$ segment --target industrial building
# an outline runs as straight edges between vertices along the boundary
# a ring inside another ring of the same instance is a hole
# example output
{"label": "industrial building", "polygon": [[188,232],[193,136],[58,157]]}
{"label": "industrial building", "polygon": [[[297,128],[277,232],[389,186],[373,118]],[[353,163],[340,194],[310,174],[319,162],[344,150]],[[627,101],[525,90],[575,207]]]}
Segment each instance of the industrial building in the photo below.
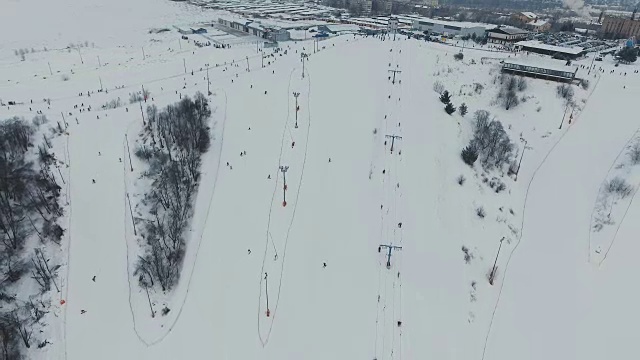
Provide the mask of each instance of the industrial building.
{"label": "industrial building", "polygon": [[474,34],[480,37],[484,36],[487,29],[496,26],[492,25],[479,23],[461,22],[439,20],[428,18],[417,18],[413,20],[412,28],[415,30],[424,31],[446,35],[452,35],[471,36]]}
{"label": "industrial building", "polygon": [[234,20],[230,20],[222,18],[218,18],[218,24],[253,35],[257,37],[266,39],[274,42],[290,40],[290,34],[286,29],[279,27],[265,25],[258,21],[249,19]]}
{"label": "industrial building", "polygon": [[605,16],[602,23],[601,32],[605,38],[630,38],[634,36],[640,39],[640,19],[636,19],[636,12],[634,11],[633,15],[629,18],[609,16]]}
{"label": "industrial building", "polygon": [[576,79],[576,75],[578,68],[575,66],[559,66],[555,64],[550,64],[530,63],[519,61],[504,61],[502,67],[502,72],[519,75],[562,82],[572,82]]}

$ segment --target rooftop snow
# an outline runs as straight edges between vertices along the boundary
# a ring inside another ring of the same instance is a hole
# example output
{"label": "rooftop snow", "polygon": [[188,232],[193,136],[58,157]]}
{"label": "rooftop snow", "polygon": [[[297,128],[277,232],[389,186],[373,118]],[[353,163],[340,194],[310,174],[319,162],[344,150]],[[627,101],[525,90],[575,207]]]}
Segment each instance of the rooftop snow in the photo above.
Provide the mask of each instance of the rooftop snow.
{"label": "rooftop snow", "polygon": [[552,60],[536,56],[534,57],[520,58],[516,60],[505,60],[504,63],[515,64],[525,66],[535,67],[557,71],[564,72],[575,72],[577,66],[573,65],[565,66],[563,65],[563,61],[559,60]]}
{"label": "rooftop snow", "polygon": [[558,52],[570,54],[577,55],[584,51],[584,49],[579,47],[564,47],[546,44],[533,40],[527,40],[525,41],[521,41],[514,44],[517,46],[523,46],[545,50]]}

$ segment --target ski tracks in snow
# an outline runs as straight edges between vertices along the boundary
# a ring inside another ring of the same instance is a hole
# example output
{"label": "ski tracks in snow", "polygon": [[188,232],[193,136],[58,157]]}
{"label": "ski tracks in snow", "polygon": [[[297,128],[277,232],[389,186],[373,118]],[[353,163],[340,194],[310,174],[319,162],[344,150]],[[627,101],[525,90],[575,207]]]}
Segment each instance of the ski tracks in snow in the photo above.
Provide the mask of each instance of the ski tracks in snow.
{"label": "ski tracks in snow", "polygon": [[[380,231],[378,263],[378,296],[375,323],[374,359],[402,359],[402,280],[401,276],[402,262],[401,248],[403,244],[402,231],[402,206],[397,203],[402,200],[401,173],[402,162],[401,151],[402,134],[401,127],[401,104],[402,88],[400,80],[397,85],[388,78],[389,86],[387,90],[389,94],[385,100],[384,133],[374,137],[375,146],[379,149],[383,145],[382,163],[382,179],[380,218]],[[399,66],[402,41],[398,40],[391,49],[389,59],[390,70],[400,70]],[[375,164],[377,158],[375,150],[371,165],[371,171],[376,169]],[[390,250],[382,246],[395,247]],[[389,258],[387,251],[392,254]],[[389,259],[391,264],[386,264]],[[398,136],[398,138],[386,136]]]}
{"label": "ski tracks in snow", "polygon": [[[311,123],[310,99],[311,93],[311,80],[306,70],[303,79],[301,69],[293,68],[290,74],[289,85],[287,90],[288,106],[287,118],[283,127],[276,179],[269,209],[267,229],[265,235],[265,244],[259,281],[258,311],[257,318],[258,335],[263,347],[267,345],[272,331],[279,304],[283,282],[286,253],[290,232],[293,226],[298,202],[303,182]],[[304,111],[299,111],[295,106],[294,92],[298,93],[298,105],[305,107]],[[268,304],[270,296],[275,300],[273,304]],[[298,128],[295,128],[297,112],[297,118]],[[281,202],[279,196],[283,196]]]}

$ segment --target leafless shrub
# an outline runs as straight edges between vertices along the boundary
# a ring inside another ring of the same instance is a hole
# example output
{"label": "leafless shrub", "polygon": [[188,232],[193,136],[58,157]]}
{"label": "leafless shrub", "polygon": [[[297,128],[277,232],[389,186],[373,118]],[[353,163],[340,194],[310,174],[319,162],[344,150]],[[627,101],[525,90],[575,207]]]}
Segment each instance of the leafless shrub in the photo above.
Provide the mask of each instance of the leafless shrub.
{"label": "leafless shrub", "polygon": [[526,78],[519,76],[517,80],[517,90],[519,91],[523,91],[527,89],[528,85]]}
{"label": "leafless shrub", "polygon": [[486,213],[483,207],[481,206],[480,206],[476,208],[476,214],[479,218],[484,219],[486,215]]}
{"label": "leafless shrub", "polygon": [[632,165],[636,165],[640,164],[640,140],[632,144],[628,152],[629,160]]}
{"label": "leafless shrub", "polygon": [[465,183],[466,179],[462,174],[460,175],[456,178],[457,183],[461,186]]}
{"label": "leafless shrub", "polygon": [[566,84],[561,84],[563,85],[558,85],[556,89],[557,95],[557,96],[562,98],[568,101],[572,100],[574,95],[574,91],[572,87],[571,86]]}
{"label": "leafless shrub", "polygon": [[622,178],[617,176],[612,179],[606,184],[606,190],[609,194],[613,194],[617,195],[621,199],[623,199],[630,195],[633,191],[633,187],[629,184]]}
{"label": "leafless shrub", "polygon": [[467,247],[463,245],[461,249],[464,254],[464,259],[466,264],[469,264],[474,257],[474,256]]}
{"label": "leafless shrub", "polygon": [[439,81],[435,81],[433,85],[433,90],[439,94],[440,95],[444,92],[445,88],[444,84],[443,83]]}

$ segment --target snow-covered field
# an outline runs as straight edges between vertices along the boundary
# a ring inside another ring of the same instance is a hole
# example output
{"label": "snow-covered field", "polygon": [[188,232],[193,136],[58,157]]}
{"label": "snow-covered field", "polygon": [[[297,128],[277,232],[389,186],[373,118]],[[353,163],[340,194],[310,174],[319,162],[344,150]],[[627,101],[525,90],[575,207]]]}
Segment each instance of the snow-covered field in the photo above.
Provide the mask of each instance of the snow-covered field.
{"label": "snow-covered field", "polygon": [[[635,306],[640,296],[632,284],[640,208],[633,198],[639,179],[624,154],[640,124],[632,106],[640,93],[640,76],[635,65],[616,67],[605,61],[602,72],[580,68],[577,76],[590,79],[589,90],[574,86],[576,107],[571,111],[556,94],[557,83],[530,78],[519,105],[508,110],[496,103],[500,60],[516,56],[535,62],[537,57],[465,48],[462,62],[452,59],[460,48],[399,38],[395,40],[345,35],[320,41],[317,53],[312,40],[280,43],[281,52],[241,41],[229,49],[194,46],[207,40],[197,34],[184,41],[172,26],[215,20],[219,14],[183,4],[154,0],[98,2],[68,0],[64,3],[7,1],[0,26],[6,35],[31,16],[33,6],[40,8],[32,29],[0,43],[0,100],[20,103],[0,108],[0,119],[21,116],[30,121],[41,110],[54,126],[67,121],[67,134],[53,139],[56,158],[69,166],[62,168],[65,238],[53,261],[60,264],[60,291],[49,294],[56,301],[43,333],[33,335],[52,344],[26,350],[32,359],[403,359],[591,359],[632,357],[637,336]],[[199,91],[207,95],[207,75],[210,80],[213,145],[203,158],[201,183],[196,196],[181,281],[172,294],[151,294],[153,319],[146,293],[139,288],[132,269],[138,254],[127,193],[137,217],[143,181],[139,180],[141,164],[133,154],[143,122],[139,104],[129,104],[130,92],[150,91],[148,103],[163,107]],[[477,162],[472,169],[461,161],[460,152],[472,136],[473,113],[485,109],[502,122],[522,161],[517,177],[498,170],[484,171]],[[616,176],[624,177],[633,188],[633,193],[604,210],[615,221],[596,234],[591,228],[604,184]],[[439,80],[451,94],[454,105],[467,104],[470,113],[447,115],[432,85]],[[102,105],[119,98],[123,106],[103,110]],[[21,48],[30,49],[23,62],[13,51]],[[387,269],[387,249],[379,245],[396,246]],[[497,269],[494,285],[487,280],[495,261]],[[309,55],[302,71],[301,52]],[[169,32],[148,33],[158,28],[171,28]],[[165,305],[172,310],[166,315],[158,314]],[[64,49],[70,42],[81,47]]]}

